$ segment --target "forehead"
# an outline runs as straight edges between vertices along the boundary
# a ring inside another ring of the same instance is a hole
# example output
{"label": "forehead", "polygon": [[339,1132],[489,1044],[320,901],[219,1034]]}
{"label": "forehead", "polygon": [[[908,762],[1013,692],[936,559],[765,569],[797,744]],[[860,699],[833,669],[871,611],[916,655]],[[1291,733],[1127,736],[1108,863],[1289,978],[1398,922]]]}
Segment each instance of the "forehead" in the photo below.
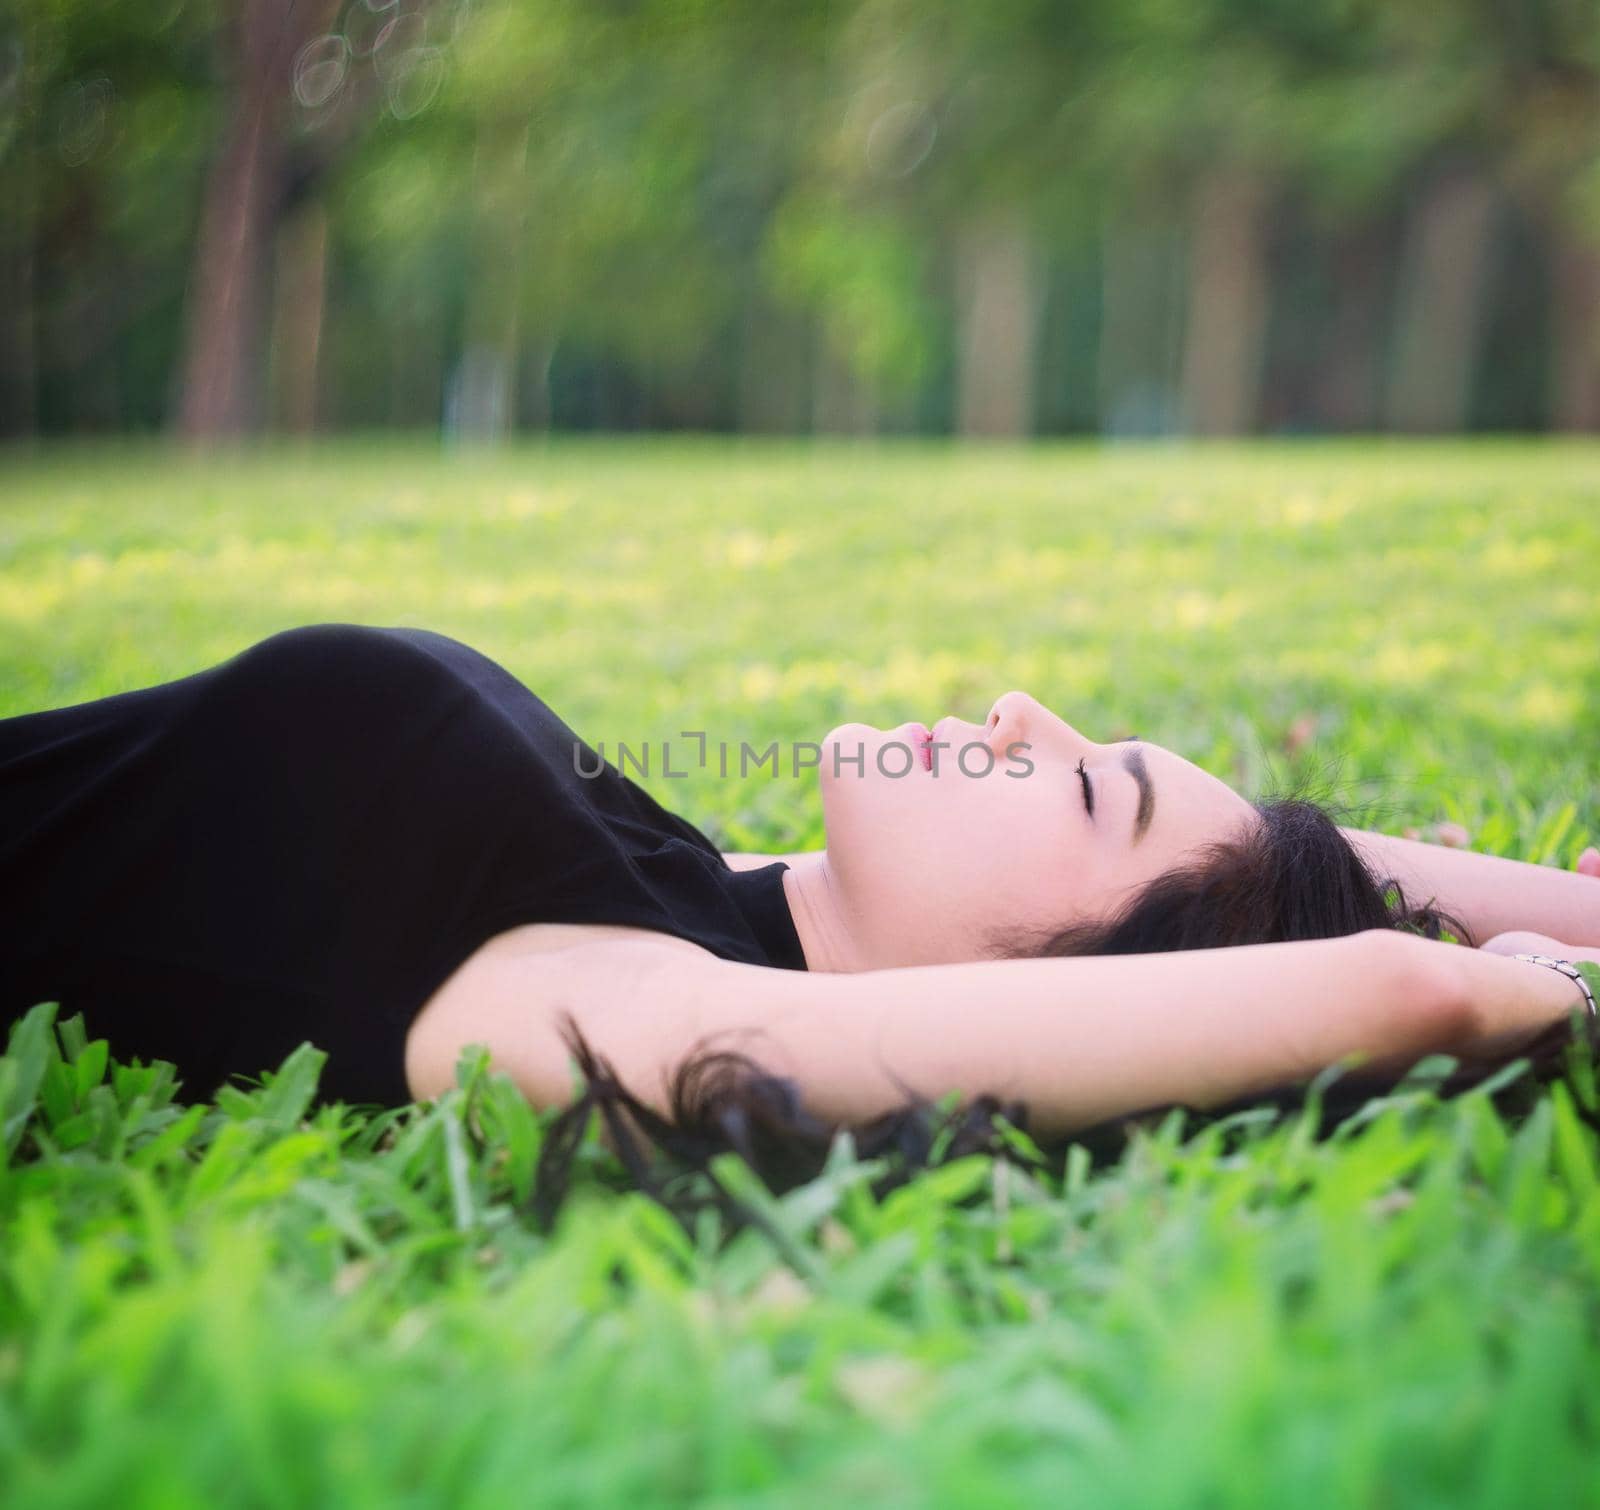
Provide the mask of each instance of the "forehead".
{"label": "forehead", "polygon": [[1165,747],[1139,741],[1154,790],[1155,806],[1154,828],[1214,831],[1235,826],[1255,813],[1252,805],[1223,780]]}

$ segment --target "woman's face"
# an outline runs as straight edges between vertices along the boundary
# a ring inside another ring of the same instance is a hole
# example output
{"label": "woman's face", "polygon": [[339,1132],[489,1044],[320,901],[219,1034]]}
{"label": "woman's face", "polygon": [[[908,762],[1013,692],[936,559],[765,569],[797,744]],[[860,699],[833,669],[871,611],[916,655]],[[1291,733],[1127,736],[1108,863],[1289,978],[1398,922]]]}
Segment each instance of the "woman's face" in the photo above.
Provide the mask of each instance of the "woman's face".
{"label": "woman's face", "polygon": [[887,731],[859,723],[842,724],[825,736],[819,768],[828,860],[842,913],[868,968],[983,959],[994,929],[1048,929],[1109,916],[1138,887],[1178,864],[1197,847],[1233,836],[1254,820],[1255,809],[1222,781],[1161,746],[1137,740],[1096,744],[1024,692],[1012,691],[997,700],[984,726],[947,716],[930,731],[912,722]]}

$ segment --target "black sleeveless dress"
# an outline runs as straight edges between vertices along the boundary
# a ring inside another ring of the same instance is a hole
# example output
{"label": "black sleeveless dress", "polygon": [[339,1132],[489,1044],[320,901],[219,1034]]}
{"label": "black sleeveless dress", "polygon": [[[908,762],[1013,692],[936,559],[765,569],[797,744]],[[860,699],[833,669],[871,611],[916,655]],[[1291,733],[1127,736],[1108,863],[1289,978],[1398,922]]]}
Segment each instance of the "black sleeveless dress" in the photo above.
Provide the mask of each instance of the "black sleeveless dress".
{"label": "black sleeveless dress", "polygon": [[426,999],[487,937],[521,922],[597,922],[643,926],[690,940],[726,959],[804,970],[806,964],[781,882],[785,862],[734,872],[707,837],[601,758],[524,685],[486,655],[435,631],[326,622],[278,632],[223,663],[175,681],[0,721],[0,1021],[9,1024],[39,1000],[60,1001],[57,1021],[82,1010],[91,1037],[106,1036],[116,1057],[173,1060],[188,1099],[208,1098],[229,1075],[273,1069],[304,1039],[327,1051],[319,1099],[397,1106],[410,1100],[402,1068],[406,1029]]}

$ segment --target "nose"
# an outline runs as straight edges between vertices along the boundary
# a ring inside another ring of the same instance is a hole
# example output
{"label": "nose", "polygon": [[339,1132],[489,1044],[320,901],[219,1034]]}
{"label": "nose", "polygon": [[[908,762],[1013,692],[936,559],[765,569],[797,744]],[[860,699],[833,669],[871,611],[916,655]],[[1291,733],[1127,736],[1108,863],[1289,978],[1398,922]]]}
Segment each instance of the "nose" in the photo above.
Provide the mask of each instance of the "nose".
{"label": "nose", "polygon": [[997,759],[1005,759],[1007,750],[1014,741],[1032,746],[1049,737],[1050,729],[1059,727],[1064,732],[1074,751],[1090,744],[1073,727],[1047,709],[1028,693],[1019,690],[1005,693],[992,706],[985,728],[985,736]]}
{"label": "nose", "polygon": [[1034,698],[1022,691],[1010,691],[998,698],[991,709],[985,726],[985,736],[997,758],[1003,758],[1013,743],[1031,744],[1038,724],[1038,715],[1044,711]]}

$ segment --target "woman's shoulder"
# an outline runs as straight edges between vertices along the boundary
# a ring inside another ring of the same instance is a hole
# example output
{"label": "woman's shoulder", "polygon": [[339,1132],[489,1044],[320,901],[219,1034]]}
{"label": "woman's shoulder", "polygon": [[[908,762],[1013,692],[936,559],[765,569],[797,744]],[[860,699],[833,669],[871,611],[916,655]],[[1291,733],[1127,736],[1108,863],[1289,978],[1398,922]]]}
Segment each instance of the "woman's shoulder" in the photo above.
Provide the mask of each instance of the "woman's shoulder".
{"label": "woman's shoulder", "polygon": [[270,634],[213,668],[213,680],[231,685],[246,684],[256,691],[291,687],[302,694],[320,688],[336,696],[344,692],[375,689],[393,691],[431,684],[437,686],[480,678],[486,666],[504,675],[503,670],[467,644],[436,631],[409,626],[386,626],[330,621],[295,626]]}
{"label": "woman's shoulder", "polygon": [[293,663],[309,669],[332,664],[395,662],[448,659],[459,654],[477,657],[481,654],[461,641],[437,631],[411,626],[380,626],[341,621],[325,621],[290,627],[266,636],[239,653],[230,663]]}
{"label": "woman's shoulder", "polygon": [[461,696],[465,686],[485,687],[504,673],[463,643],[431,630],[319,621],[274,632],[189,680],[192,694],[186,701],[188,726],[208,736],[281,741],[288,726],[299,725],[315,737],[361,740],[368,733],[387,743],[398,719],[411,728],[440,723],[448,709],[456,726],[477,700]]}

